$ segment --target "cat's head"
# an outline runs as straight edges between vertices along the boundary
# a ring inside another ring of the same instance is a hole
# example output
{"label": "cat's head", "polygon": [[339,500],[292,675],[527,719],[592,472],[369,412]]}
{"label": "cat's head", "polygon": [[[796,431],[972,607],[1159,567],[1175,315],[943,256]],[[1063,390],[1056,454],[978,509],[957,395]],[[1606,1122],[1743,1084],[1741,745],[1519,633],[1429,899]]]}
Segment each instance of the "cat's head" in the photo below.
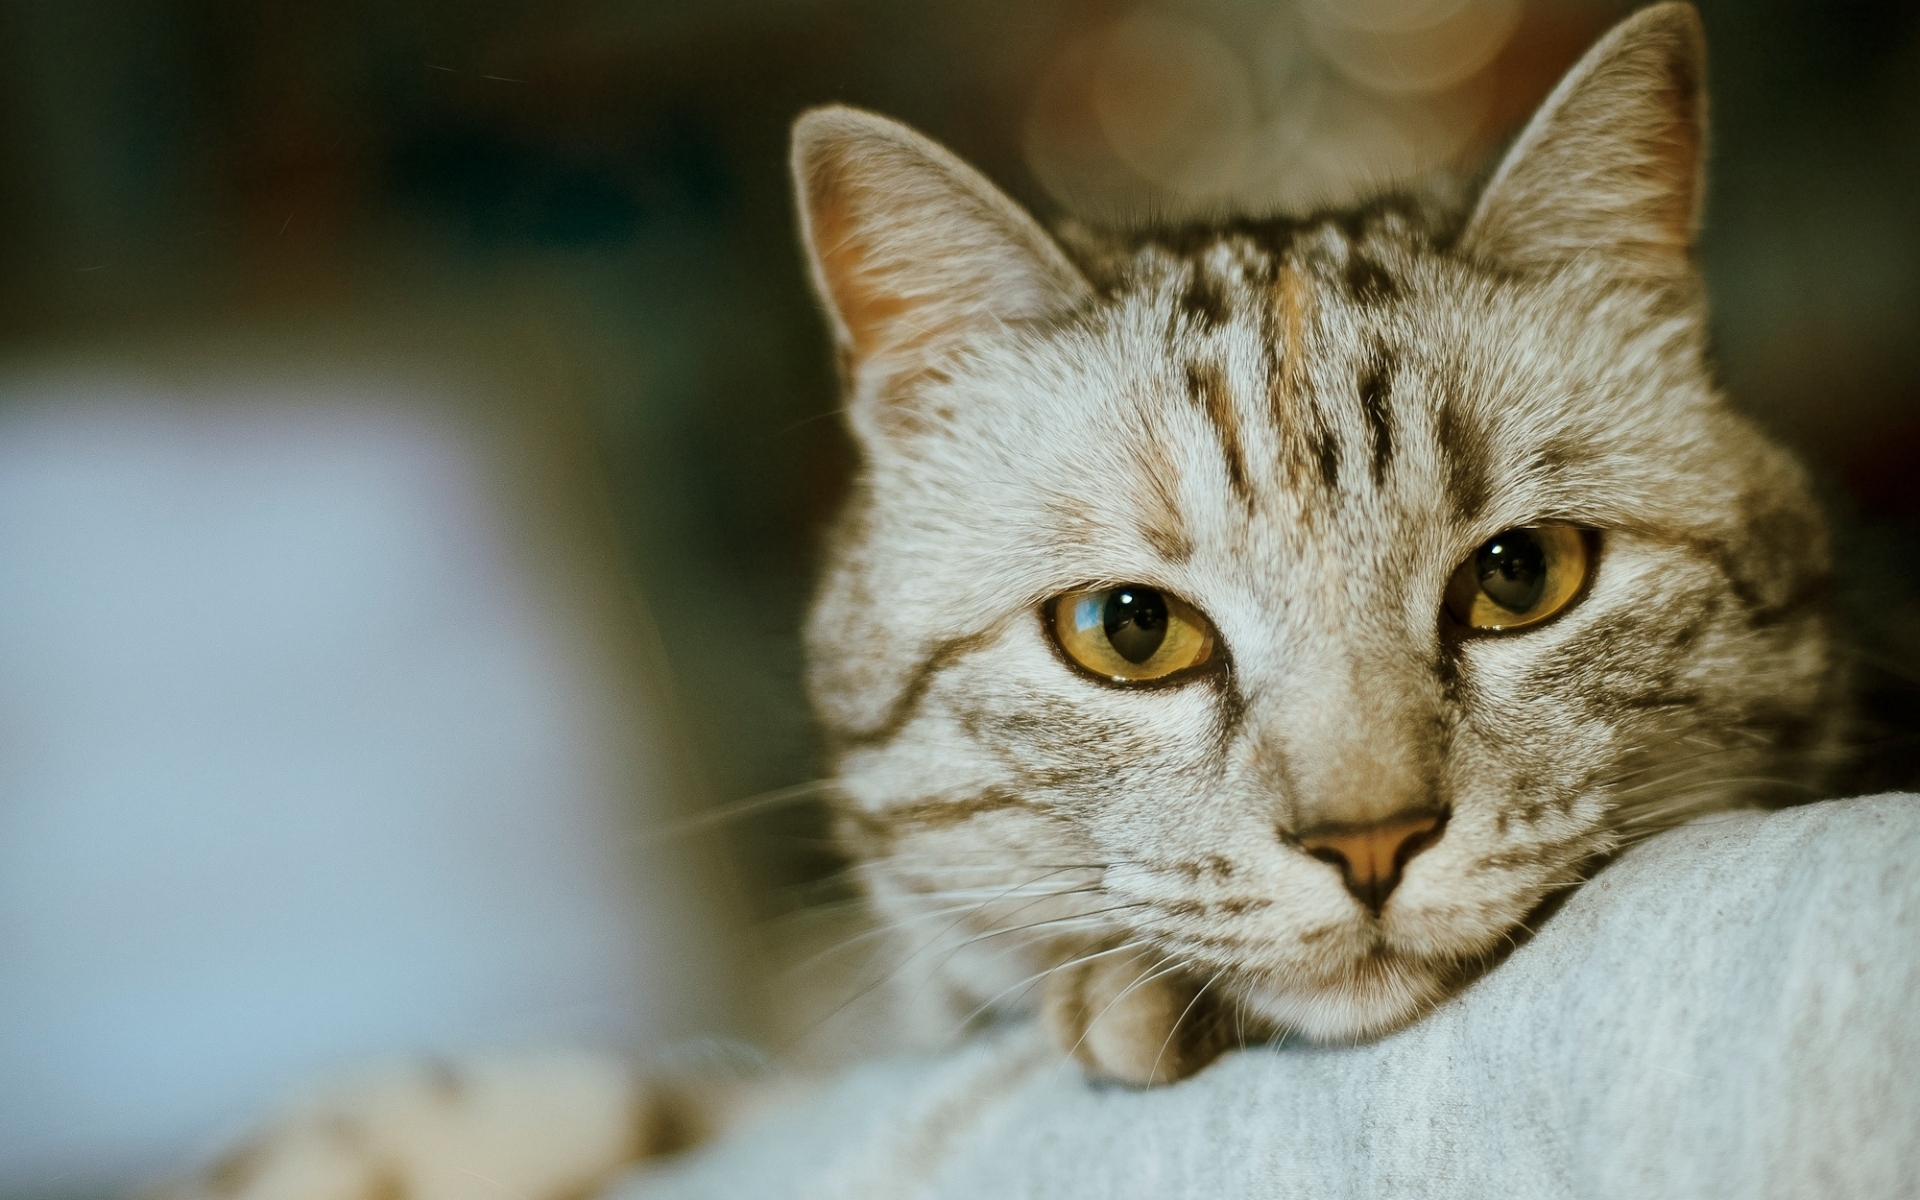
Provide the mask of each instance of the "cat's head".
{"label": "cat's head", "polygon": [[1816,598],[1827,570],[1825,534],[1798,467],[1723,402],[1704,357],[1705,313],[1694,258],[1705,135],[1702,34],[1691,7],[1663,4],[1618,27],[1560,84],[1467,212],[1448,220],[1409,200],[1301,219],[1237,219],[1089,241],[1072,252],[953,155],[892,121],[840,107],[802,117],[793,148],[805,241],[842,356],[848,416],[865,458],[809,627],[812,693],[835,750],[845,822],[883,909],[930,934],[981,998],[1090,947],[1142,945],[1276,1021],[1320,1037],[1362,1036],[1408,1020],[1508,938],[1545,895],[1631,836],[1743,798],[1787,769],[1779,752],[1822,739],[1831,708],[1829,652]]}

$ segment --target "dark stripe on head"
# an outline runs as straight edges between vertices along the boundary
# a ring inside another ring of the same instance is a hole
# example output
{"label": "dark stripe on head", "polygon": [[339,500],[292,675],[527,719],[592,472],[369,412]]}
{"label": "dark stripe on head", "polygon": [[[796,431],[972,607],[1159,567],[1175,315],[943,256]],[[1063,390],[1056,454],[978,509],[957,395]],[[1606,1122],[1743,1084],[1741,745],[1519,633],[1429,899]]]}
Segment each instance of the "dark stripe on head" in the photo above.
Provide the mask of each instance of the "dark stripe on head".
{"label": "dark stripe on head", "polygon": [[1263,326],[1267,335],[1270,361],[1268,386],[1271,417],[1277,431],[1283,433],[1294,424],[1293,412],[1304,365],[1307,296],[1305,282],[1298,269],[1289,264],[1279,270],[1274,287],[1273,302]]}
{"label": "dark stripe on head", "polygon": [[1371,476],[1376,486],[1383,482],[1394,452],[1393,418],[1389,405],[1392,377],[1396,364],[1392,352],[1378,346],[1374,354],[1359,376],[1359,393],[1362,410],[1368,430],[1371,453]]}
{"label": "dark stripe on head", "polygon": [[1441,404],[1436,420],[1435,437],[1446,468],[1448,491],[1453,500],[1456,512],[1462,523],[1471,524],[1479,518],[1491,496],[1491,479],[1484,434],[1461,410],[1461,402],[1457,396],[1449,395]]}
{"label": "dark stripe on head", "polygon": [[1229,301],[1225,289],[1203,268],[1197,264],[1192,270],[1188,285],[1181,294],[1178,301],[1180,309],[1202,329],[1214,330],[1226,323],[1230,315]]}
{"label": "dark stripe on head", "polygon": [[1225,378],[1217,366],[1209,363],[1189,363],[1186,369],[1186,383],[1189,397],[1212,424],[1221,443],[1230,486],[1243,503],[1251,504],[1253,498],[1240,436],[1238,420]]}
{"label": "dark stripe on head", "polygon": [[1148,494],[1141,503],[1140,527],[1142,536],[1155,551],[1170,562],[1179,563],[1191,558],[1194,546],[1185,529],[1179,504],[1177,467],[1168,453],[1164,440],[1150,436],[1142,444],[1140,462]]}
{"label": "dark stripe on head", "polygon": [[1561,472],[1581,459],[1581,451],[1569,441],[1549,440],[1534,451],[1531,468],[1534,473],[1551,475]]}
{"label": "dark stripe on head", "polygon": [[1339,488],[1339,449],[1334,435],[1316,415],[1315,428],[1310,438],[1312,455],[1322,485],[1330,494]]}
{"label": "dark stripe on head", "polygon": [[1363,304],[1377,304],[1399,299],[1401,288],[1384,267],[1356,250],[1350,252],[1344,274],[1345,283],[1352,298]]}
{"label": "dark stripe on head", "polygon": [[1160,557],[1172,562],[1183,562],[1191,557],[1194,548],[1182,531],[1157,522],[1145,521],[1141,527],[1142,536]]}
{"label": "dark stripe on head", "polygon": [[1136,245],[1157,246],[1179,257],[1196,259],[1227,240],[1243,239],[1275,258],[1282,257],[1308,223],[1298,218],[1282,216],[1254,217],[1238,216],[1221,220],[1179,225],[1159,225],[1133,231],[1131,236]]}

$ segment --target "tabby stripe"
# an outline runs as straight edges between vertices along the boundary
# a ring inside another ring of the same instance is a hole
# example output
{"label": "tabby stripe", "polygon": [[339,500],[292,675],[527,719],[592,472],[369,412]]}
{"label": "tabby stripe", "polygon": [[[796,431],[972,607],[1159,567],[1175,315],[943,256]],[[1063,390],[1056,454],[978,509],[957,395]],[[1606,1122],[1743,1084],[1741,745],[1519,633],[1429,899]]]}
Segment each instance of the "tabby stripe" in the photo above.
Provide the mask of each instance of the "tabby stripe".
{"label": "tabby stripe", "polygon": [[1149,494],[1142,506],[1140,532],[1150,546],[1166,560],[1176,563],[1184,562],[1192,556],[1194,545],[1185,528],[1179,501],[1178,469],[1168,450],[1165,438],[1149,437],[1141,445],[1141,466]]}
{"label": "tabby stripe", "polygon": [[1436,418],[1435,439],[1445,464],[1448,489],[1461,523],[1470,525],[1478,520],[1491,495],[1490,471],[1484,434],[1461,413],[1461,402],[1457,396],[1448,396],[1441,404]]}
{"label": "tabby stripe", "polygon": [[1397,299],[1400,294],[1400,287],[1384,267],[1357,250],[1351,250],[1343,277],[1351,296],[1359,303],[1373,305]]}
{"label": "tabby stripe", "polygon": [[1325,491],[1330,494],[1338,491],[1339,477],[1339,460],[1338,445],[1332,432],[1316,409],[1314,420],[1315,427],[1310,437],[1313,457],[1320,481]]}
{"label": "tabby stripe", "polygon": [[1390,351],[1377,347],[1372,360],[1361,373],[1359,387],[1362,411],[1367,424],[1371,451],[1371,478],[1376,485],[1382,484],[1392,459],[1394,449],[1392,413],[1389,407],[1390,391],[1395,361]]}
{"label": "tabby stripe", "polygon": [[1281,268],[1274,289],[1274,307],[1277,311],[1277,328],[1268,328],[1270,364],[1269,371],[1269,405],[1271,418],[1276,432],[1282,436],[1297,425],[1295,407],[1300,390],[1297,374],[1304,357],[1306,287],[1299,271],[1290,264]]}
{"label": "tabby stripe", "polygon": [[1212,424],[1221,443],[1230,487],[1244,504],[1251,506],[1253,497],[1233,401],[1222,372],[1214,364],[1189,363],[1185,371],[1188,396]]}
{"label": "tabby stripe", "polygon": [[950,798],[935,798],[897,803],[875,812],[841,802],[837,809],[843,825],[840,836],[861,842],[868,857],[890,852],[892,838],[907,832],[956,826],[993,813],[1017,810],[1048,816],[1052,810],[1047,804],[1001,788],[988,788],[974,795]]}
{"label": "tabby stripe", "polygon": [[1276,431],[1283,444],[1290,441],[1301,449],[1294,475],[1296,487],[1302,485],[1309,474],[1316,477],[1322,490],[1332,494],[1338,488],[1340,464],[1339,448],[1326,419],[1313,402],[1311,391],[1302,386],[1309,299],[1305,279],[1299,270],[1289,263],[1279,271],[1274,290],[1279,319],[1278,337],[1270,348],[1269,407]]}
{"label": "tabby stripe", "polygon": [[1193,267],[1188,285],[1179,298],[1179,306],[1200,328],[1210,331],[1226,323],[1230,314],[1228,297],[1219,283],[1200,264]]}
{"label": "tabby stripe", "polygon": [[938,643],[913,669],[905,686],[896,696],[885,717],[878,725],[864,730],[830,727],[829,731],[840,748],[870,747],[884,744],[896,737],[916,715],[932,680],[943,670],[962,657],[986,645],[994,635],[992,630],[954,638]]}

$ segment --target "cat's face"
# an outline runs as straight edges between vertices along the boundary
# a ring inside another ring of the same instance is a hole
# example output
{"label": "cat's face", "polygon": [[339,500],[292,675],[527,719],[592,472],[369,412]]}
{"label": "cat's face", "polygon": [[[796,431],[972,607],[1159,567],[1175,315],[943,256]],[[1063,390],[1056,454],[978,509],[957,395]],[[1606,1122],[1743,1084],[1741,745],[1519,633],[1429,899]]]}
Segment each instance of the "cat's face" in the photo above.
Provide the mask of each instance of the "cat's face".
{"label": "cat's face", "polygon": [[[1144,235],[1069,259],[1019,212],[943,152],[892,124],[841,109],[816,115],[797,152],[816,267],[850,365],[850,413],[868,458],[809,629],[816,703],[836,746],[847,824],[883,910],[916,930],[979,1001],[1063,960],[1109,947],[1140,946],[1271,1020],[1320,1038],[1362,1036],[1404,1023],[1510,938],[1541,898],[1626,838],[1747,797],[1751,780],[1781,776],[1780,752],[1824,737],[1830,664],[1815,598],[1826,568],[1823,531],[1795,465],[1723,405],[1701,361],[1702,316],[1687,254],[1697,195],[1585,217],[1611,239],[1567,254],[1536,204],[1560,205],[1552,101],[1457,238],[1438,239],[1414,207]],[[1636,179],[1666,165],[1665,190],[1697,188],[1696,147],[1666,127],[1625,147]],[[1692,131],[1698,111],[1616,88],[1587,101]]]}

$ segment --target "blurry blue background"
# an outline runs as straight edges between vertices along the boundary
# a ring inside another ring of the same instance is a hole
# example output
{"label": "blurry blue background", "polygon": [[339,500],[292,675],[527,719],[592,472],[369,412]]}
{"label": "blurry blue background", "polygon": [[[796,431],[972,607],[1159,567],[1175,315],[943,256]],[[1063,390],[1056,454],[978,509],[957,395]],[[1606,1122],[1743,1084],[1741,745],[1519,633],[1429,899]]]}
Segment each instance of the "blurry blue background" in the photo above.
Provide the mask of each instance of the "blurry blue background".
{"label": "blurry blue background", "polygon": [[[1206,210],[1231,194],[1278,207],[1341,199],[1385,175],[1484,157],[1626,5],[1612,0],[650,0],[281,0],[12,0],[0,10],[0,1197],[98,1194],[184,1161],[289,1082],[372,1053],[561,1038],[640,1047],[705,1031],[762,1037],[769,1022],[747,927],[840,892],[817,804],[774,805],[710,838],[657,839],[661,825],[818,776],[795,635],[817,539],[851,470],[822,330],[795,253],[784,169],[786,125],[808,103],[850,100],[915,122],[1047,214]],[[1920,9],[1905,3],[1708,0],[1716,158],[1705,243],[1722,373],[1736,398],[1809,455],[1845,522],[1850,635],[1893,732],[1914,727],[1908,665],[1920,652]],[[1911,778],[1910,743],[1894,741],[1877,778]]]}

